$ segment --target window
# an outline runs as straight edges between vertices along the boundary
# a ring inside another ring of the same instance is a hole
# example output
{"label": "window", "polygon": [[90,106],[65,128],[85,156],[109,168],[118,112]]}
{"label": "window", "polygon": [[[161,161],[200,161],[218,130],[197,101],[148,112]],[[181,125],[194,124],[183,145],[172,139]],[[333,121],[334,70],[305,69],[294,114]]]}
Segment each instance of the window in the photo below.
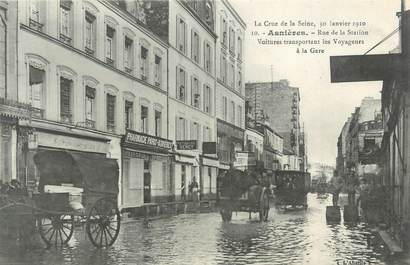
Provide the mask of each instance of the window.
{"label": "window", "polygon": [[242,92],[242,74],[241,69],[238,68],[238,73],[237,84],[237,88],[241,94]]}
{"label": "window", "polygon": [[230,63],[229,68],[229,86],[233,89],[235,89],[235,71],[234,64],[232,63]]}
{"label": "window", "polygon": [[85,104],[86,114],[86,126],[90,128],[95,128],[95,117],[96,113],[95,106],[95,99],[96,89],[88,86],[86,86],[86,100]]}
{"label": "window", "polygon": [[211,135],[211,131],[209,127],[205,126],[203,128],[203,141],[206,142],[210,142],[212,139]]}
{"label": "window", "polygon": [[148,69],[149,71],[148,62],[148,49],[143,46],[141,46],[141,79],[145,81],[148,79]]}
{"label": "window", "polygon": [[155,60],[154,77],[154,85],[158,87],[160,87],[162,82],[162,58],[160,56],[156,55],[155,56]]}
{"label": "window", "polygon": [[185,70],[179,67],[177,67],[177,99],[185,102],[186,100],[186,74]]}
{"label": "window", "polygon": [[[6,78],[6,67],[7,69],[6,62],[6,40],[6,29],[7,25],[0,17],[0,97],[4,96],[4,94],[6,83],[5,76]],[[1,18],[1,14],[0,12],[0,16]]]}
{"label": "window", "polygon": [[107,122],[107,130],[110,132],[115,132],[115,116],[116,100],[116,96],[112,95],[107,93],[106,99],[107,103],[106,101]]}
{"label": "window", "polygon": [[60,77],[60,115],[61,121],[67,123],[71,123],[72,121],[72,106],[71,108],[72,100],[72,87],[73,81],[65,78],[64,77]]}
{"label": "window", "polygon": [[176,120],[176,140],[185,140],[186,138],[186,121],[185,119],[181,117],[177,117]]}
{"label": "window", "polygon": [[29,101],[32,106],[33,107],[39,109],[44,109],[43,103],[43,95],[45,87],[45,71],[37,68],[31,65],[29,67]]}
{"label": "window", "polygon": [[106,52],[106,63],[110,64],[110,65],[114,66],[115,62],[115,29],[107,25],[106,30],[106,48],[105,46]]}
{"label": "window", "polygon": [[133,127],[133,102],[131,101],[125,100],[125,107],[124,111],[125,111],[124,115],[125,121],[125,128],[128,129],[132,129]]}
{"label": "window", "polygon": [[237,112],[238,120],[238,126],[241,127],[242,127],[242,114],[243,116],[242,111],[242,106],[238,105],[238,114]]}
{"label": "window", "polygon": [[227,46],[227,23],[225,19],[226,18],[221,17],[221,37],[222,35],[221,41],[223,45]]}
{"label": "window", "polygon": [[197,108],[200,108],[200,91],[199,82],[198,78],[194,77],[192,77],[191,90],[191,105]]}
{"label": "window", "polygon": [[191,58],[197,63],[199,63],[199,61],[200,55],[199,57],[200,51],[200,42],[198,33],[193,30],[192,29],[191,40]]}
{"label": "window", "polygon": [[213,15],[211,3],[208,0],[205,5],[205,21],[206,23],[209,27],[213,28]]}
{"label": "window", "polygon": [[212,69],[211,57],[212,58],[211,48],[210,44],[206,42],[205,45],[204,58],[205,56],[205,70],[210,73],[211,73]]}
{"label": "window", "polygon": [[227,118],[227,97],[223,97],[223,118],[226,122]]}
{"label": "window", "polygon": [[85,52],[90,55],[94,55],[95,54],[96,44],[96,17],[90,13],[89,12],[85,12]]}
{"label": "window", "polygon": [[230,120],[233,125],[235,122],[235,104],[232,100],[231,102],[230,115]]}
{"label": "window", "polygon": [[235,32],[233,28],[231,27],[230,26],[229,33],[229,49],[231,53],[235,53]]}
{"label": "window", "polygon": [[125,35],[124,42],[124,67],[126,72],[128,73],[132,73],[134,67],[133,64],[133,40],[130,38],[126,36]]}
{"label": "window", "polygon": [[156,110],[155,111],[155,136],[160,137],[161,137],[161,133],[162,127],[161,125],[162,121],[162,113],[160,111]]}
{"label": "window", "polygon": [[44,26],[42,16],[43,16],[43,12],[45,12],[44,8],[45,2],[45,1],[34,0],[30,0],[30,11],[29,24],[30,28],[32,28],[39,31],[42,31]]}
{"label": "window", "polygon": [[211,90],[209,86],[208,85],[204,85],[204,110],[205,112],[210,114],[211,112]]}
{"label": "window", "polygon": [[199,135],[200,133],[200,126],[197,122],[193,122],[191,126],[191,135],[190,140],[195,140],[199,141],[200,139]]}
{"label": "window", "polygon": [[242,60],[242,40],[240,36],[238,36],[238,40],[237,41],[238,47],[237,56],[239,60]]}
{"label": "window", "polygon": [[227,82],[227,63],[225,55],[221,54],[221,80],[225,85]]}
{"label": "window", "polygon": [[186,25],[185,21],[181,18],[178,18],[177,23],[177,49],[181,52],[185,54],[186,52]]}
{"label": "window", "polygon": [[72,38],[72,4],[71,0],[60,0],[60,40],[68,44],[71,44]]}
{"label": "window", "polygon": [[141,106],[141,115],[140,124],[141,126],[140,131],[144,133],[148,133],[148,107],[144,106]]}

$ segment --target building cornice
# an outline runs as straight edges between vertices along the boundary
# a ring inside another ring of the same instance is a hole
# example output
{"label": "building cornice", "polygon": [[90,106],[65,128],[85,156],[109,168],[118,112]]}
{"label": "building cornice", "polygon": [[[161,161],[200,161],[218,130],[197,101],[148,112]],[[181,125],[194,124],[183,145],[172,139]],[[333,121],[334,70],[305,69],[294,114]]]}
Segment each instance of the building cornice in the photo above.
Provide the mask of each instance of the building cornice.
{"label": "building cornice", "polygon": [[106,68],[124,76],[128,78],[138,82],[141,84],[151,88],[165,95],[167,95],[167,91],[165,91],[136,77],[129,74],[117,68],[113,67],[94,57],[89,55],[85,52],[83,51],[66,44],[55,38],[42,32],[37,31],[32,29],[26,25],[24,24],[20,24],[21,29],[36,35],[43,38],[74,52]]}
{"label": "building cornice", "polygon": [[238,130],[242,132],[245,132],[245,129],[237,126],[233,124],[218,118],[217,117],[217,122],[219,122],[226,125]]}
{"label": "building cornice", "polygon": [[217,83],[221,85],[229,91],[233,93],[239,97],[243,100],[245,100],[245,96],[242,95],[235,90],[234,90],[225,84],[218,78],[217,79]]}

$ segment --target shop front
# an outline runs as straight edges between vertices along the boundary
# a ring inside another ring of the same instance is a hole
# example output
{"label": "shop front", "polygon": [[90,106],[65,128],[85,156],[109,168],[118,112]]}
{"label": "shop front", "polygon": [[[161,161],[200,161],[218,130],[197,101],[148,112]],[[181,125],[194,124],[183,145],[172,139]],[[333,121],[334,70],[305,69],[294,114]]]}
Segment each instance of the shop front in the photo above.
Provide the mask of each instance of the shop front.
{"label": "shop front", "polygon": [[205,154],[201,156],[201,171],[200,178],[201,196],[201,200],[216,199],[217,187],[217,178],[219,171],[219,166],[220,166],[218,158],[215,156],[210,156]]}
{"label": "shop front", "polygon": [[122,140],[121,146],[122,150],[122,203],[122,208],[132,208],[139,207],[145,204],[154,203],[158,203],[172,201],[174,196],[175,182],[170,174],[171,160],[169,152],[172,148],[172,142],[166,139],[129,130],[128,129]]}
{"label": "shop front", "polygon": [[243,151],[244,143],[244,130],[241,128],[231,124],[217,118],[217,151],[219,160],[221,164],[228,166],[234,163],[236,158],[236,152]]}

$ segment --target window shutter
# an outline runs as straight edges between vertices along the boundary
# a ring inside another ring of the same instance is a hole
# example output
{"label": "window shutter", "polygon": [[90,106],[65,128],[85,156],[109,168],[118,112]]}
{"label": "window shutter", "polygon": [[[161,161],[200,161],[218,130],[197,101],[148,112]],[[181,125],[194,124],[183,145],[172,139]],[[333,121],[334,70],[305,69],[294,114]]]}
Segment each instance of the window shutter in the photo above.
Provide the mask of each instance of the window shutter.
{"label": "window shutter", "polygon": [[179,74],[180,76],[179,70],[180,72],[178,65],[176,68],[176,97],[174,98],[180,99],[179,96],[179,91],[180,81]]}
{"label": "window shutter", "polygon": [[71,114],[70,102],[71,100],[71,88],[72,80],[71,80],[61,77],[60,80],[60,110],[62,115],[67,115]]}

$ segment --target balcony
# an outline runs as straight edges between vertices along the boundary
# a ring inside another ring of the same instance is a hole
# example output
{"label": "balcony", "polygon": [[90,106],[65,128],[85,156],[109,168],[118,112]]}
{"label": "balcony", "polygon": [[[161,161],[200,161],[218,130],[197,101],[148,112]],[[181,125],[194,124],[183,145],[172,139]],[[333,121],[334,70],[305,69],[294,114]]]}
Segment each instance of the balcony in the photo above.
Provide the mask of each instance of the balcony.
{"label": "balcony", "polygon": [[113,133],[115,133],[115,128],[116,130],[115,125],[116,124],[111,123],[107,123],[107,131]]}
{"label": "balcony", "polygon": [[70,113],[61,113],[61,122],[64,123],[71,124],[72,122],[72,114]]}
{"label": "balcony", "polygon": [[69,45],[71,45],[71,43],[72,39],[69,37],[65,35],[60,33],[60,41],[61,41]]}
{"label": "balcony", "polygon": [[87,55],[94,56],[95,51],[88,47],[85,47],[85,51]]}
{"label": "balcony", "polygon": [[[35,111],[36,109],[27,104],[21,103],[14,100],[12,100],[4,98],[0,98],[0,116],[12,118],[23,119],[30,119],[30,118]],[[40,110],[42,111],[41,114],[44,110]]]}
{"label": "balcony", "polygon": [[126,66],[124,70],[125,70],[126,73],[131,74],[132,74],[133,70],[133,69]]}
{"label": "balcony", "polygon": [[107,64],[114,67],[114,60],[110,58],[106,57],[105,59],[107,60],[105,60]]}
{"label": "balcony", "polygon": [[42,29],[44,25],[41,23],[37,21],[30,18],[29,21],[29,27],[33,29],[38,31],[42,31]]}

